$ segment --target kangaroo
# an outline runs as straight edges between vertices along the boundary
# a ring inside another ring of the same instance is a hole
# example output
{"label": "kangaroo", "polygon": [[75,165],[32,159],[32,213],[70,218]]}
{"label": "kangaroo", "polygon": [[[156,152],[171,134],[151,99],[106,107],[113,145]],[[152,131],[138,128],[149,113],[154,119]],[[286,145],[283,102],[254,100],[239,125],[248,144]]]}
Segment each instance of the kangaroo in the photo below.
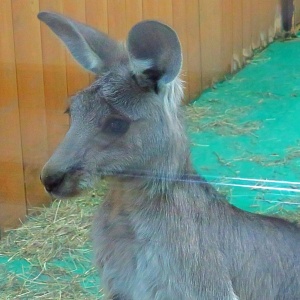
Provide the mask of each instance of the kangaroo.
{"label": "kangaroo", "polygon": [[184,128],[182,109],[180,105],[183,94],[182,82],[179,78],[182,62],[181,46],[176,33],[169,27],[157,21],[143,21],[135,25],[129,32],[126,43],[119,43],[93,28],[53,12],[42,12],[37,16],[59,37],[79,63],[86,69],[98,75],[97,79],[91,85],[71,98],[69,110],[71,125],[64,139],[42,170],[41,181],[52,196],[61,198],[75,196],[105,176],[110,187],[105,199],[95,217],[92,229],[93,251],[104,287],[110,297],[115,300],[181,300],[238,300],[285,300],[300,299],[300,231],[296,225],[278,218],[263,216],[245,212],[229,204],[217,190],[194,171],[191,165],[189,144]]}

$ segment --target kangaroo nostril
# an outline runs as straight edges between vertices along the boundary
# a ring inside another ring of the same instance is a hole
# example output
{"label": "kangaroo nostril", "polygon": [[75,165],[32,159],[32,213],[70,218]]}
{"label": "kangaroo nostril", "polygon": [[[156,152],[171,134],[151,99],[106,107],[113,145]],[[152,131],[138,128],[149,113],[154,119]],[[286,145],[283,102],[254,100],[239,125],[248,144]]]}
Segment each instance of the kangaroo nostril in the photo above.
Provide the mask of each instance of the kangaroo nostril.
{"label": "kangaroo nostril", "polygon": [[48,192],[50,193],[57,189],[61,185],[64,180],[65,176],[65,173],[55,173],[57,174],[49,175],[44,176],[46,177],[41,176],[41,180],[47,191]]}

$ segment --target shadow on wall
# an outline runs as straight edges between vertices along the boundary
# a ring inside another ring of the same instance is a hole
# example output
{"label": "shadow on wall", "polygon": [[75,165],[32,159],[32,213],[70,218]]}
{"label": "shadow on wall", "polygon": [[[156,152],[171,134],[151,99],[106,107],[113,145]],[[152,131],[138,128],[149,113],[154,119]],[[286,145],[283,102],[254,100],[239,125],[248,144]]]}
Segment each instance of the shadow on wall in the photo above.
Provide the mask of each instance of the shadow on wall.
{"label": "shadow on wall", "polygon": [[282,24],[284,31],[289,32],[292,30],[293,26],[293,19],[295,7],[294,6],[294,0],[281,0],[282,10]]}

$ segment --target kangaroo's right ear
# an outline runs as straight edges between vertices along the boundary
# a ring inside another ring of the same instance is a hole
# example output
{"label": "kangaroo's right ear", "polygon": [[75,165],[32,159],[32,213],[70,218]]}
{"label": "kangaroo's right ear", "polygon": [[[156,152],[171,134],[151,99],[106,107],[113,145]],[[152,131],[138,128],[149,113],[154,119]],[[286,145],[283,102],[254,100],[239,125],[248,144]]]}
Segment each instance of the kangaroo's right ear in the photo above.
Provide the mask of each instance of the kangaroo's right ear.
{"label": "kangaroo's right ear", "polygon": [[122,52],[120,44],[107,36],[106,34],[102,33],[91,27],[56,13],[50,12],[40,12],[37,17],[49,26],[52,31],[61,39],[70,51],[74,58],[86,69],[96,74],[100,74],[104,72],[114,63],[120,58]]}
{"label": "kangaroo's right ear", "polygon": [[157,21],[153,21],[143,21],[135,25],[129,32],[127,40],[127,46],[132,70],[136,77],[139,84],[143,86],[160,85],[164,85],[169,83],[174,80],[180,71],[182,62],[182,56],[180,43],[176,32],[168,26]]}

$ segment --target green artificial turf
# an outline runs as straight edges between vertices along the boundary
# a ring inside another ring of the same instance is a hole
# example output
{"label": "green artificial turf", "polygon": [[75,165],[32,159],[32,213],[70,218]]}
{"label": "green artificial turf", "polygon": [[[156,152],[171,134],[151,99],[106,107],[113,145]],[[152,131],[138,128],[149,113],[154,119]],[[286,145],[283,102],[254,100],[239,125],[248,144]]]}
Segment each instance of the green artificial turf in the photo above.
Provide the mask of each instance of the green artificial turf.
{"label": "green artificial turf", "polygon": [[187,109],[191,118],[190,127],[192,142],[192,152],[193,162],[198,172],[221,188],[225,188],[229,194],[228,200],[235,205],[245,210],[266,213],[275,213],[281,210],[299,209],[300,197],[300,63],[300,39],[294,39],[286,42],[275,42],[254,57],[245,68],[230,79],[215,85],[215,87],[206,91]]}

